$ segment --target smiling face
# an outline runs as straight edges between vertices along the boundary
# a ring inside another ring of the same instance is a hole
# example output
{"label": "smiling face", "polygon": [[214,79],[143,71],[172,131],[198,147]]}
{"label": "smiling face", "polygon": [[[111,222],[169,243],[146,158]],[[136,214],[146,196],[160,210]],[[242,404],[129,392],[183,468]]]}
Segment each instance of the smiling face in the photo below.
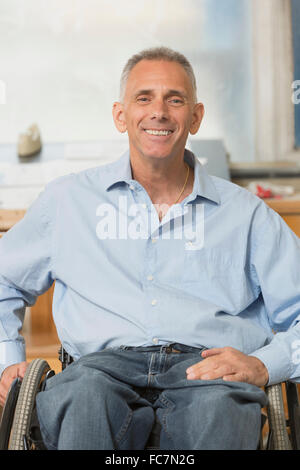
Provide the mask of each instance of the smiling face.
{"label": "smiling face", "polygon": [[198,131],[204,112],[203,104],[194,102],[193,89],[189,78],[185,70],[179,63],[162,60],[141,60],[131,71],[127,81],[123,103],[114,103],[113,112],[115,124],[119,131],[128,133],[131,158],[143,157],[149,159],[182,158],[189,133],[194,134]]}

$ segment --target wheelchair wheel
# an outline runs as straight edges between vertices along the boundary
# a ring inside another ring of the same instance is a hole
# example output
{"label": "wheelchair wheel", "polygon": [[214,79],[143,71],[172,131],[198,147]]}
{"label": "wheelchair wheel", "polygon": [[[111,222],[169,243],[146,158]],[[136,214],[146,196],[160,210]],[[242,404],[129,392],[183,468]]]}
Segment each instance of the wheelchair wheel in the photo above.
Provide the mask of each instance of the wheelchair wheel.
{"label": "wheelchair wheel", "polygon": [[2,413],[0,427],[0,450],[7,450],[8,448],[10,435],[14,416],[15,409],[18,397],[21,384],[21,379],[16,378],[13,382],[9,390],[5,404]]}
{"label": "wheelchair wheel", "polygon": [[49,365],[44,359],[36,359],[31,362],[26,370],[20,389],[14,415],[8,448],[10,450],[31,450],[27,448],[27,439],[29,435],[32,413],[35,406],[35,398],[37,393],[41,390],[44,379],[45,380],[47,373],[51,370]]}
{"label": "wheelchair wheel", "polygon": [[269,402],[267,408],[269,424],[271,439],[271,450],[291,450],[291,443],[287,431],[286,426],[287,426],[284,409],[281,386],[280,384],[277,384],[266,387],[266,393],[268,397]]}

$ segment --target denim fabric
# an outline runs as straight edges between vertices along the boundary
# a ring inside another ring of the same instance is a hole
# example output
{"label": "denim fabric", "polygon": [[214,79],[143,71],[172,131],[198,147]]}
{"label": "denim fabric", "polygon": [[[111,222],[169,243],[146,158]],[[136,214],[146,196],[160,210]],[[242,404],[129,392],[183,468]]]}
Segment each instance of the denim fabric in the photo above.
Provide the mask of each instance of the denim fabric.
{"label": "denim fabric", "polygon": [[207,381],[186,379],[186,368],[202,360],[201,355],[202,349],[176,344],[166,346],[159,346],[139,348],[111,348],[84,356],[67,367],[64,371],[49,379],[45,390],[37,395],[37,410],[44,441],[48,449],[82,449],[86,450],[99,449],[140,450],[145,448],[155,420],[155,412],[161,425],[160,448],[171,450],[220,449],[256,449],[260,435],[261,409],[266,403],[266,395],[259,387],[239,382],[227,382],[220,380]]}

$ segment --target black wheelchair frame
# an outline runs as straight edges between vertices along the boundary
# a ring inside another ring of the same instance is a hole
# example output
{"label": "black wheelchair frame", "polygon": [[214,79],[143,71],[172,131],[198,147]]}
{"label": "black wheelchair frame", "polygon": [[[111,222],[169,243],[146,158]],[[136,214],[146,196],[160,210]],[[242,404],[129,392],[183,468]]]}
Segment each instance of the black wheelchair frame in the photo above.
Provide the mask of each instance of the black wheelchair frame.
{"label": "black wheelchair frame", "polygon": [[[33,419],[35,408],[35,396],[44,389],[47,381],[55,373],[44,359],[35,359],[30,364],[27,369],[23,380],[15,379],[8,394],[2,414],[0,426],[0,450],[38,450],[45,447],[40,447],[31,433]],[[264,387],[268,398],[267,410],[262,412],[262,429],[259,450],[300,450],[300,410],[297,385],[289,381],[283,383]],[[160,424],[157,420],[154,425],[146,447],[146,450],[159,449]],[[61,346],[59,350],[59,357],[63,370],[74,360]],[[284,408],[283,393],[286,394],[287,409]]]}

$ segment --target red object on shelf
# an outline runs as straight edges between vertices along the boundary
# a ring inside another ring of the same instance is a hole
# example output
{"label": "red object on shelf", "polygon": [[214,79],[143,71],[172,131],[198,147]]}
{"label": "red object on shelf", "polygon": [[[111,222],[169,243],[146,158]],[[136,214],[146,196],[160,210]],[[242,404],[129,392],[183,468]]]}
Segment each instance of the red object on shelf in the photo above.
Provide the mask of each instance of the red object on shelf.
{"label": "red object on shelf", "polygon": [[256,185],[256,189],[257,189],[256,195],[261,198],[270,198],[274,197],[274,195],[270,189],[265,189],[261,186],[260,185]]}

